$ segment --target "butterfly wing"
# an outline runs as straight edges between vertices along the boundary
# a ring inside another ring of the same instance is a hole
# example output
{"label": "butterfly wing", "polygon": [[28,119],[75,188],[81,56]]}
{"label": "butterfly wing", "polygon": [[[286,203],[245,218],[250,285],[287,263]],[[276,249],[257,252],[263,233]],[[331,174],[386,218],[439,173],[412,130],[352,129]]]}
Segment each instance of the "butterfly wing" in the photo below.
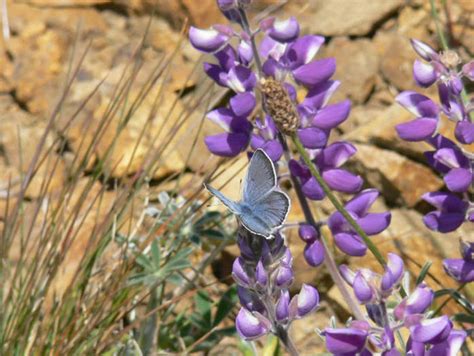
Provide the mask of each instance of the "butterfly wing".
{"label": "butterfly wing", "polygon": [[251,232],[269,238],[278,228],[282,226],[289,212],[290,206],[290,199],[285,193],[278,191],[273,191],[262,198],[253,205],[250,205],[240,217],[242,224]]}
{"label": "butterfly wing", "polygon": [[240,205],[236,202],[230,199],[225,196],[218,190],[209,185],[205,184],[204,183],[205,188],[213,195],[219,199],[232,213],[236,215],[240,215],[241,211]]}
{"label": "butterfly wing", "polygon": [[275,189],[277,182],[276,174],[273,162],[263,150],[259,149],[252,155],[246,177],[243,184],[243,201],[248,204],[255,202],[267,195],[271,190]]}

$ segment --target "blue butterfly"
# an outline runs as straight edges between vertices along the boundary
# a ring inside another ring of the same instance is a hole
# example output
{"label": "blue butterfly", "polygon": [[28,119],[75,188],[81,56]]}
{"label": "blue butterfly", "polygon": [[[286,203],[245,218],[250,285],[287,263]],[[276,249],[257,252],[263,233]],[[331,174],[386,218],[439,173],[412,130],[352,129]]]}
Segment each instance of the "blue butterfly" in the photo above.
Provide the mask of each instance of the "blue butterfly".
{"label": "blue butterfly", "polygon": [[252,233],[269,238],[282,226],[290,210],[290,200],[288,196],[278,189],[276,172],[273,162],[262,149],[258,149],[251,158],[247,174],[243,183],[243,195],[241,200],[237,202],[230,199],[225,196],[219,191],[209,185],[205,184],[206,189],[228,207],[231,212],[235,214],[245,228]]}

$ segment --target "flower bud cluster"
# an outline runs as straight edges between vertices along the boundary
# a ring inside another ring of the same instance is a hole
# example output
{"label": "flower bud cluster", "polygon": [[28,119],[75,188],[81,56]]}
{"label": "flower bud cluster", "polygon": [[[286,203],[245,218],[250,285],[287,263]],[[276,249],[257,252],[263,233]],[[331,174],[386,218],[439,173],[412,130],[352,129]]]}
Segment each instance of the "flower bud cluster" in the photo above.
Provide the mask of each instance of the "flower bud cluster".
{"label": "flower bud cluster", "polygon": [[250,340],[258,338],[270,332],[278,335],[282,329],[286,331],[294,320],[304,317],[316,309],[319,304],[319,295],[317,290],[311,286],[303,284],[300,292],[291,298],[289,288],[293,282],[294,278],[292,266],[292,256],[289,249],[285,245],[282,237],[279,233],[272,239],[268,239],[252,234],[243,228],[239,230],[238,241],[241,255],[233,262],[232,275],[238,286],[238,295],[242,306],[236,318],[236,327],[239,334],[244,340]]}
{"label": "flower bud cluster", "polygon": [[327,350],[336,354],[353,354],[372,355],[372,350],[376,350],[383,355],[401,355],[395,344],[395,333],[403,329],[407,329],[409,337],[406,343],[406,355],[456,355],[466,337],[466,332],[459,330],[454,330],[452,321],[446,316],[431,318],[428,310],[431,306],[434,299],[434,292],[424,283],[420,283],[408,297],[400,298],[397,293],[404,274],[404,267],[402,259],[398,255],[390,253],[388,257],[388,263],[382,276],[368,269],[361,269],[353,273],[346,265],[340,266],[341,273],[346,281],[353,289],[355,295],[359,302],[366,307],[367,313],[372,323],[365,321],[353,321],[345,328],[326,328],[322,333],[326,340]]}
{"label": "flower bud cluster", "polygon": [[[456,52],[450,51],[438,53],[428,45],[418,40],[412,40],[412,45],[414,49],[421,58],[414,63],[413,73],[416,83],[422,87],[429,87],[436,84],[439,95],[439,104],[426,96],[413,91],[405,91],[398,95],[397,101],[417,117],[413,121],[401,124],[396,127],[399,136],[403,139],[409,141],[426,141],[433,149],[424,153],[428,163],[443,176],[448,191],[428,192],[422,198],[438,210],[428,213],[424,218],[424,223],[429,229],[445,233],[456,230],[464,223],[472,224],[474,220],[474,203],[472,196],[474,185],[474,154],[467,145],[474,143],[474,105],[463,97],[464,81],[474,81],[474,60],[461,66],[461,61]],[[449,139],[441,134],[442,116],[455,123],[454,135],[457,142]]]}

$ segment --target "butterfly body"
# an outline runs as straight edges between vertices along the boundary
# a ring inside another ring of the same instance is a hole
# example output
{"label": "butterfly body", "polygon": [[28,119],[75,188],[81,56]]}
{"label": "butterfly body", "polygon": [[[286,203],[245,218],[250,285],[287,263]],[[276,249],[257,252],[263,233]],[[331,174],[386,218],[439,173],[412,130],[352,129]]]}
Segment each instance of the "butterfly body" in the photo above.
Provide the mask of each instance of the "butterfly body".
{"label": "butterfly body", "polygon": [[288,214],[290,206],[290,201],[287,195],[277,189],[277,179],[275,169],[273,163],[263,150],[259,149],[254,154],[251,160],[247,174],[243,184],[243,196],[241,200],[236,202],[228,198],[219,191],[211,186],[205,185],[207,189],[231,210],[231,211],[240,221],[246,229],[255,234],[270,238],[283,224]]}

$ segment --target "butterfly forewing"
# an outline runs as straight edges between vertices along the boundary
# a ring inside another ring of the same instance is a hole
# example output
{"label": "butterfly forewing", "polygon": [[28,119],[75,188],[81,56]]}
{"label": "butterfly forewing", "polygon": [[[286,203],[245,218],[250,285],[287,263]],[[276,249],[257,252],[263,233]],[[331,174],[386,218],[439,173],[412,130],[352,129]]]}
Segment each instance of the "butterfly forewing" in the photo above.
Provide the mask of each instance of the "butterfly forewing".
{"label": "butterfly forewing", "polygon": [[247,174],[244,182],[243,193],[243,201],[248,204],[252,204],[265,196],[276,187],[277,179],[273,163],[271,160],[263,150],[259,149],[254,154],[251,159]]}
{"label": "butterfly forewing", "polygon": [[221,192],[214,188],[206,184],[205,185],[206,189],[212,194],[216,197],[225,205],[236,215],[240,215],[241,211],[240,207],[238,203],[224,196]]}

